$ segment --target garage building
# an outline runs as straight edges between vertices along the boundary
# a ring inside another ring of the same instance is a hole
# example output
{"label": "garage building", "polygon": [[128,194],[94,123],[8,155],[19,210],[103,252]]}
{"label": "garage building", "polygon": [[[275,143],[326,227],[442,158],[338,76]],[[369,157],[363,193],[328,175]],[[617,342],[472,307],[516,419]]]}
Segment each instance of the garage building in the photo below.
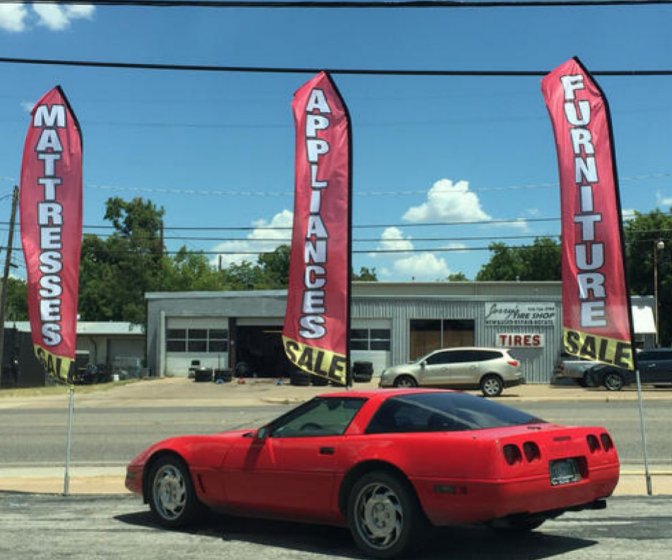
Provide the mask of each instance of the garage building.
{"label": "garage building", "polygon": [[[379,375],[385,367],[409,361],[440,347],[480,346],[509,348],[513,356],[521,361],[528,383],[549,383],[561,347],[561,282],[492,282],[404,283],[354,282],[352,291],[351,360],[372,361],[375,375]],[[287,376],[293,369],[282,351],[281,337],[286,301],[286,290],[267,291],[146,293],[148,314],[147,333],[147,362],[152,375],[186,376],[192,362],[197,361],[201,367],[232,370],[261,377]],[[633,298],[635,329],[639,346],[648,347],[655,343],[655,328],[652,297]]]}

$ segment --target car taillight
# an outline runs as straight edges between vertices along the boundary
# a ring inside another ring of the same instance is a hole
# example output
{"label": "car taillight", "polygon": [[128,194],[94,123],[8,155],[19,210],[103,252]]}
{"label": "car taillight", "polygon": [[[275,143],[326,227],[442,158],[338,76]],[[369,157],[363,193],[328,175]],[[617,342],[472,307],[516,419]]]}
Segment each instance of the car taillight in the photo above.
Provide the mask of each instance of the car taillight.
{"label": "car taillight", "polygon": [[600,436],[601,443],[604,450],[607,451],[611,450],[614,447],[613,442],[610,436],[606,433],[602,433]]}
{"label": "car taillight", "polygon": [[597,437],[591,434],[587,436],[587,442],[591,453],[594,453],[600,449],[600,444]]}
{"label": "car taillight", "polygon": [[507,363],[508,364],[513,367],[516,367],[516,369],[519,365],[519,361],[511,359],[512,360],[508,360]]}
{"label": "car taillight", "polygon": [[522,455],[520,450],[517,445],[510,444],[506,444],[503,449],[503,453],[506,460],[509,465],[512,465],[519,462],[522,462]]}
{"label": "car taillight", "polygon": [[532,442],[525,442],[523,445],[523,452],[527,461],[530,462],[540,459],[541,455],[540,450],[536,443]]}

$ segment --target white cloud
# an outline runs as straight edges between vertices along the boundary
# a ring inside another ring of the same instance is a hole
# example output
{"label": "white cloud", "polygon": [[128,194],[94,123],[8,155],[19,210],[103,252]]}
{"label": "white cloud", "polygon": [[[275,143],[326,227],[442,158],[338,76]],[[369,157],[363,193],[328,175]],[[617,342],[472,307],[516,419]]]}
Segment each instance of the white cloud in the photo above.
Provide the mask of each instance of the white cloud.
{"label": "white cloud", "polygon": [[[636,210],[634,209],[621,209],[622,217],[625,220],[631,220],[635,218],[636,214],[635,215]],[[672,200],[669,201],[672,202]]]}
{"label": "white cloud", "polygon": [[401,230],[396,227],[388,227],[382,232],[380,242],[378,246],[378,250],[385,250],[389,251],[393,250],[398,251],[409,251],[413,249],[413,244],[410,238],[404,238]]}
{"label": "white cloud", "polygon": [[40,4],[31,6],[38,18],[38,24],[46,27],[54,31],[62,30],[68,27],[73,19],[90,19],[96,9],[91,5],[67,6],[61,6],[54,4]]}
{"label": "white cloud", "polygon": [[9,4],[5,5],[0,5],[0,29],[12,32],[20,32],[25,30],[26,26],[26,20],[28,13],[24,4]]}
{"label": "white cloud", "polygon": [[401,253],[387,254],[379,254],[378,258],[395,259],[380,269],[380,277],[383,279],[433,281],[447,277],[450,273],[448,266],[444,260],[429,252],[411,254],[414,247],[411,237],[405,237],[400,229],[395,227],[388,227],[383,231],[377,250],[389,250],[401,251]]}
{"label": "white cloud", "polygon": [[68,28],[72,20],[79,19],[91,19],[95,11],[95,6],[88,4],[74,6],[68,5],[63,6],[56,4],[44,4],[32,5],[29,11],[25,4],[19,2],[15,4],[0,5],[0,29],[12,32],[19,32],[26,31],[32,22],[45,27],[53,31],[60,31]]}
{"label": "white cloud", "polygon": [[[291,229],[277,229],[281,228],[292,228],[293,214],[290,210],[284,210],[274,216],[269,222],[263,219],[258,220],[253,223],[255,229],[243,240],[229,241],[223,242],[215,246],[213,251],[225,253],[244,252],[255,252],[255,255],[235,254],[221,254],[222,267],[226,267],[232,264],[239,264],[245,261],[256,263],[258,254],[264,252],[271,252],[280,245],[290,243],[291,235]],[[217,257],[213,265],[219,265],[219,257]]]}
{"label": "white cloud", "polygon": [[448,266],[444,260],[431,253],[419,253],[394,261],[393,267],[396,274],[402,276],[402,280],[429,281],[434,281],[447,278],[450,273]]}
{"label": "white cloud", "polygon": [[492,219],[482,208],[477,194],[469,191],[469,183],[465,181],[459,181],[455,183],[448,179],[441,179],[433,184],[427,194],[427,201],[418,206],[409,208],[403,216],[404,220],[415,223],[438,221],[462,222],[477,221],[487,221]]}
{"label": "white cloud", "polygon": [[20,104],[21,108],[27,113],[31,113],[35,105],[35,102],[31,101],[22,101]]}

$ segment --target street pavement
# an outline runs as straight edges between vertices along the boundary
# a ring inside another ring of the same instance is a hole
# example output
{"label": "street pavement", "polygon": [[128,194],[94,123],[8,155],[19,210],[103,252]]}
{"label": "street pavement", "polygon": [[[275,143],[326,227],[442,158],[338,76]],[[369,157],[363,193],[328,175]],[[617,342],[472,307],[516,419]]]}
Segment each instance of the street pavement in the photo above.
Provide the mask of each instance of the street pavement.
{"label": "street pavement", "polygon": [[[318,394],[344,390],[336,387],[299,387],[266,379],[248,379],[243,383],[197,383],[185,378],[146,379],[128,384],[109,384],[93,392],[75,392],[75,408],[161,407],[246,407],[284,404],[293,406]],[[637,391],[629,387],[619,392],[568,386],[530,384],[506,389],[498,401],[513,406],[526,402],[563,401],[590,402],[632,401],[633,406],[637,406]],[[0,468],[0,491],[57,494],[64,493],[64,468],[34,466],[30,468]],[[73,466],[70,471],[69,494],[123,494],[127,492],[124,486],[124,469],[117,467],[97,467]],[[68,409],[68,393],[65,387],[61,393],[46,395],[27,395],[20,391],[0,391],[0,409],[17,408],[23,409],[54,408]],[[646,495],[647,491],[643,467],[623,469],[615,495]],[[650,469],[653,495],[672,495],[672,467]],[[644,402],[651,400],[672,401],[672,389],[648,388],[643,391]],[[353,390],[377,387],[377,378],[369,383],[356,383]]]}

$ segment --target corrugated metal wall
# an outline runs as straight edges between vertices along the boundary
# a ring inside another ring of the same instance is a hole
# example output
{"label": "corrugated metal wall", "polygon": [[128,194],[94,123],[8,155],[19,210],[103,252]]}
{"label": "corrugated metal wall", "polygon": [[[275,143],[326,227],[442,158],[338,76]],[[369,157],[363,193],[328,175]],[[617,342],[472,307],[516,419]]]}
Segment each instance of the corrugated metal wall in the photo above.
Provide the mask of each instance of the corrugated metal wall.
{"label": "corrugated metal wall", "polygon": [[[521,360],[528,383],[549,383],[555,362],[559,354],[562,329],[561,325],[560,282],[514,283],[464,283],[406,284],[360,283],[353,287],[352,316],[361,325],[361,320],[388,320],[391,325],[391,364],[407,363],[410,352],[410,319],[462,319],[473,320],[475,325],[475,345],[494,347],[498,332],[544,334],[545,344],[543,348],[514,349],[511,354]],[[285,309],[285,291],[268,291],[267,292],[148,294],[148,316],[147,333],[148,357],[152,370],[160,373],[165,357],[161,335],[161,318],[182,317],[272,317],[283,318]],[[555,318],[552,325],[495,326],[485,324],[486,303],[507,302],[526,304],[542,303],[556,306]]]}
{"label": "corrugated metal wall", "polygon": [[418,299],[411,297],[403,299],[378,297],[374,299],[353,298],[353,317],[358,319],[371,318],[392,318],[391,355],[392,364],[407,363],[410,353],[410,319],[467,319],[475,321],[475,346],[495,347],[496,335],[504,331],[508,333],[538,333],[544,335],[545,343],[544,348],[518,348],[511,351],[512,355],[520,360],[528,383],[548,383],[551,378],[555,361],[560,352],[561,334],[561,312],[559,296],[529,297],[518,301],[523,304],[532,303],[544,303],[553,304],[556,309],[553,325],[505,327],[486,325],[485,316],[486,304],[495,301],[516,302],[508,293],[501,297],[474,297],[424,298]]}

